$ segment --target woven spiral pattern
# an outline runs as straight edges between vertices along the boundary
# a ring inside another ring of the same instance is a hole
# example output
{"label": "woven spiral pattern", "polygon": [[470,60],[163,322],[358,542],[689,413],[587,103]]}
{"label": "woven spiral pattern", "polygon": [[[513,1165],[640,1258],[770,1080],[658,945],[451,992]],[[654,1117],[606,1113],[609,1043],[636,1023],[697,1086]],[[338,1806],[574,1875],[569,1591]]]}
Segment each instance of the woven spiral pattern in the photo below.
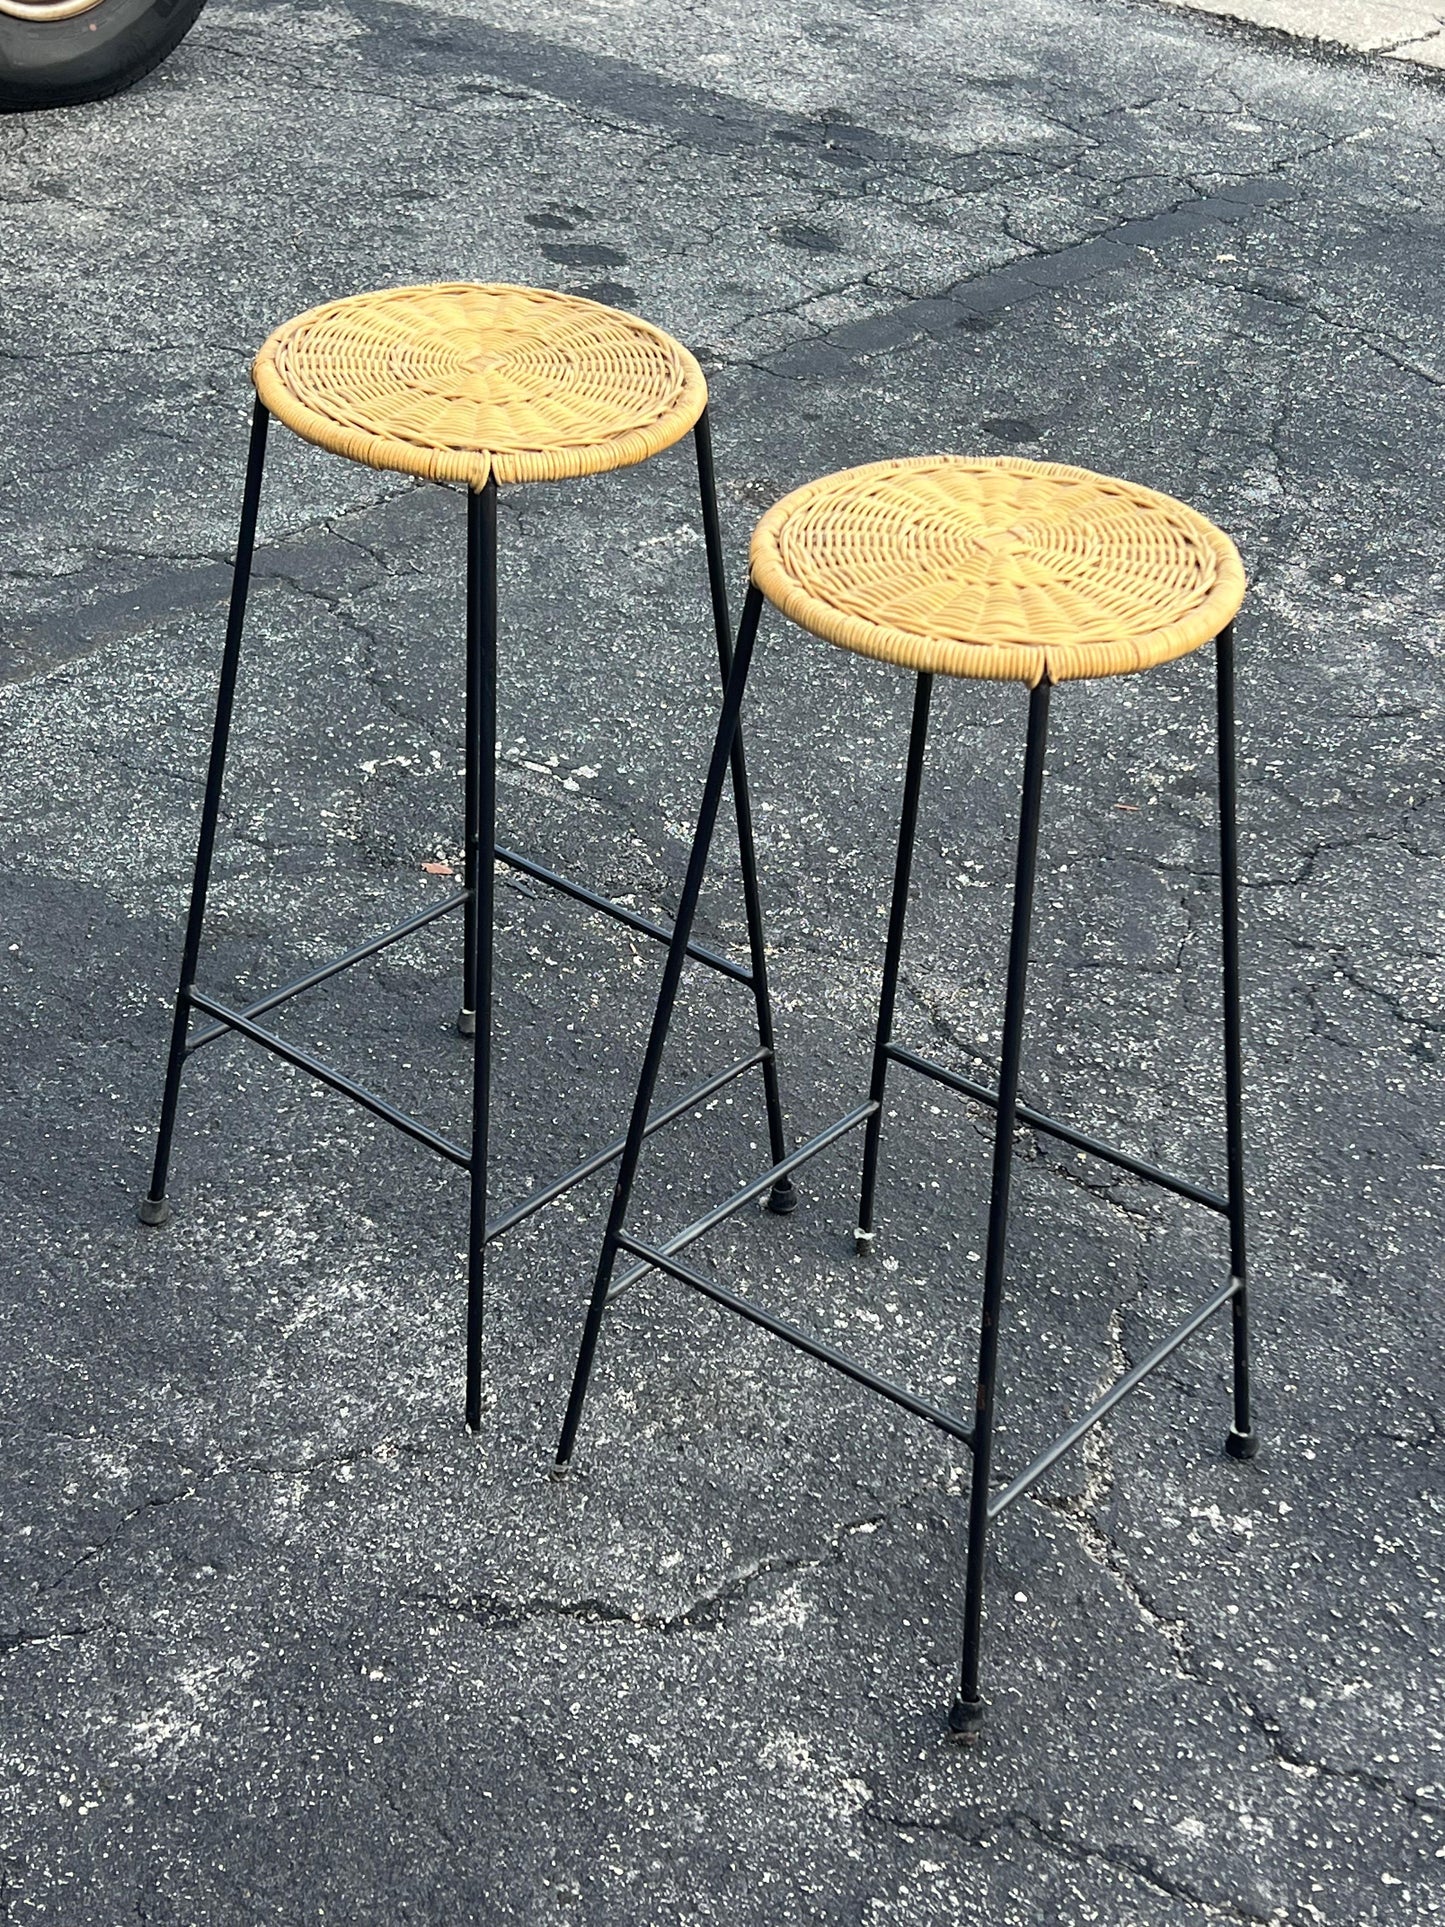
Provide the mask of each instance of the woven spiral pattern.
{"label": "woven spiral pattern", "polygon": [[271,412],[304,438],[360,463],[479,488],[492,476],[502,483],[564,479],[638,463],[675,443],[693,427],[707,402],[706,382],[694,356],[669,336],[638,318],[578,297],[522,287],[460,283],[398,288],[342,299],[311,310],[274,331],[252,368],[257,392]]}
{"label": "woven spiral pattern", "polygon": [[1242,563],[1231,541],[1202,516],[1169,496],[1082,469],[1017,459],[937,456],[872,464],[823,477],[782,499],[758,523],[751,546],[752,579],[768,599],[804,629],[844,647],[922,672],[1027,683],[1122,673],[1171,660],[1214,638],[1236,614],[1246,589]]}

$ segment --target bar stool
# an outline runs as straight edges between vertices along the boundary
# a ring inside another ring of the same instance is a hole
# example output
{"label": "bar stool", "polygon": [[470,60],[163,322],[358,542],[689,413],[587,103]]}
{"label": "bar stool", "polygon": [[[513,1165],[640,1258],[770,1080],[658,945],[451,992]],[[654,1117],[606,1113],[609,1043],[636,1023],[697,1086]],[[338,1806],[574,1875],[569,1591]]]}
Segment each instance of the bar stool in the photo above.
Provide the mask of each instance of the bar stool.
{"label": "bar stool", "polygon": [[[1200,515],[1165,495],[1080,469],[1016,459],[940,457],[881,462],[831,475],[793,492],[764,515],[751,540],[751,579],[680,905],[591,1296],[556,1461],[561,1471],[571,1462],[608,1297],[652,1269],[669,1276],[967,1444],[972,1453],[961,1683],[948,1720],[955,1736],[971,1738],[984,1717],[979,1658],[987,1528],[1220,1309],[1231,1308],[1234,1418],[1224,1448],[1240,1460],[1258,1449],[1250,1414],[1243,1157],[1232,623],[1246,590],[1243,568],[1231,541]],[[765,599],[813,635],[915,672],[912,722],[868,1097],[729,1198],[665,1240],[645,1242],[627,1229],[631,1194]],[[1051,690],[1062,682],[1148,669],[1214,641],[1216,647],[1227,1185],[1222,1192],[1162,1170],[1019,1101],[1027,962]],[[685,1262],[681,1254],[709,1231],[857,1127],[865,1130],[856,1248],[871,1248],[886,1078],[892,1065],[904,1066],[996,1113],[974,1411],[967,1419],[893,1382]],[[1020,1122],[1222,1215],[1228,1227],[1228,1280],[999,1491],[992,1484],[992,1447],[1014,1133]],[[933,680],[938,675],[1019,682],[1030,690],[998,1086],[995,1090],[893,1041],[894,1014]]]}
{"label": "bar stool", "polygon": [[[622,1155],[623,1136],[489,1221],[486,1212],[493,978],[494,870],[499,862],[663,944],[673,931],[496,841],[497,487],[581,477],[643,462],[693,433],[718,664],[725,684],[732,654],[704,375],[694,357],[674,339],[638,318],[584,299],[532,288],[462,283],[403,287],[333,301],[281,326],[264,344],[252,371],[257,394],[210,760],[151,1184],[138,1215],[154,1227],[170,1217],[167,1182],[182,1072],[188,1056],[228,1034],[242,1036],[361,1106],[470,1175],[465,1413],[471,1429],[479,1428],[485,1245]],[[354,461],[468,489],[464,877],[461,891],[240,1008],[199,989],[196,981],[252,563],[270,416],[306,440]],[[275,1008],[456,909],[464,912],[460,1032],[474,1038],[470,1142],[456,1143],[344,1073],[281,1038],[258,1020]],[[753,992],[759,1046],[647,1120],[646,1133],[662,1128],[748,1070],[760,1069],[773,1160],[785,1154],[744,755],[735,731],[729,749],[749,947],[747,965],[683,938],[685,954]],[[770,1192],[769,1208],[786,1215],[797,1197],[785,1175]],[[192,1032],[193,1012],[210,1021]]]}

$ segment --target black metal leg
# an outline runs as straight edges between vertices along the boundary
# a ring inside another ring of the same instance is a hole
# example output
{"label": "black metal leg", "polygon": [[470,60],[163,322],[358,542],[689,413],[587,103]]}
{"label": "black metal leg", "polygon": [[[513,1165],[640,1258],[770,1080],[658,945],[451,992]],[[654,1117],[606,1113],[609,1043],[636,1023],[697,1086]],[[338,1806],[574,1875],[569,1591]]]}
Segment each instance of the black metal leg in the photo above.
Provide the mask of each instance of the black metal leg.
{"label": "black metal leg", "polygon": [[479,491],[469,491],[467,561],[467,829],[465,931],[465,990],[474,1040],[470,1184],[465,1414],[467,1427],[476,1432],[481,1424],[481,1371],[492,1028],[493,929],[496,856],[497,491],[494,477]]}
{"label": "black metal leg", "polygon": [[648,1118],[684,966],[724,784],[727,777],[762,608],[762,593],[750,584],[731,666],[687,869],[617,1179],[556,1456],[556,1471],[565,1472],[572,1458],[613,1273],[645,1137]]}
{"label": "black metal leg", "polygon": [[166,1185],[191,1013],[191,994],[195,981],[213,856],[252,564],[264,468],[269,412],[258,398],[254,410],[228,620],[217,699],[206,788],[150,1188],[138,1208],[141,1223],[158,1227],[170,1217]]}
{"label": "black metal leg", "polygon": [[[475,491],[469,507],[467,596],[468,642],[466,667],[465,716],[463,862],[463,891],[471,902],[475,899],[480,832],[482,778],[476,740],[477,720],[481,705],[482,662],[476,634],[475,591],[476,557],[472,554],[478,538],[476,524],[481,495]],[[476,1035],[479,952],[475,917],[469,914],[464,917],[463,948],[463,987],[457,1027],[462,1036]]]}
{"label": "black metal leg", "polygon": [[876,1106],[866,1128],[860,1198],[855,1243],[858,1253],[865,1253],[873,1243],[874,1203],[888,1062],[887,1047],[891,1039],[907,910],[907,905],[933,683],[931,674],[917,676],[882,980],[869,1097]]}
{"label": "black metal leg", "polygon": [[1230,1267],[1240,1286],[1231,1302],[1233,1351],[1233,1418],[1225,1449],[1234,1458],[1249,1459],[1257,1454],[1259,1441],[1252,1425],[1251,1411],[1246,1273],[1246,1201],[1243,1154],[1243,1086],[1241,1002],[1239,966],[1239,913],[1233,626],[1228,626],[1216,640],[1216,650],[1223,960],[1223,990]]}
{"label": "black metal leg", "polygon": [[[769,1053],[762,1066],[771,1159],[776,1165],[787,1155],[775,1052],[775,1041],[743,736],[740,727],[735,736],[730,762],[759,1043]],[[708,411],[704,409],[694,433],[709,581],[722,682],[726,688],[732,664],[732,636],[721,531],[716,496],[711,432]],[[792,1177],[784,1177],[771,1188],[766,1207],[777,1215],[788,1215],[797,1208],[798,1196]]]}
{"label": "black metal leg", "polygon": [[983,1718],[979,1668],[985,1547],[988,1522],[998,1336],[1006,1261],[1009,1199],[1025,1006],[1026,978],[1045,759],[1050,690],[1045,681],[1031,692],[1015,876],[981,1321],[969,1517],[964,1641],[960,1689],[950,1713],[950,1728],[961,1736],[975,1732]]}

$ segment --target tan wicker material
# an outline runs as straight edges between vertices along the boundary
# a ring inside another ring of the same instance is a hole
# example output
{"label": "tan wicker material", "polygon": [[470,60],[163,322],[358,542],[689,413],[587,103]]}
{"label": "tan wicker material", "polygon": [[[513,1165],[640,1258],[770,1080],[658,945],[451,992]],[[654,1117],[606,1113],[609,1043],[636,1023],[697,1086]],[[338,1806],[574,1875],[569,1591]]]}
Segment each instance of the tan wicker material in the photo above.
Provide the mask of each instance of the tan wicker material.
{"label": "tan wicker material", "polygon": [[501,483],[560,480],[638,463],[677,442],[695,425],[707,401],[706,381],[694,357],[674,339],[638,318],[578,297],[523,287],[461,283],[398,288],[342,299],[309,311],[274,331],[255,361],[252,378],[267,409],[305,439],[358,462],[480,489],[492,475]]}
{"label": "tan wicker material", "polygon": [[1173,498],[1083,469],[1019,459],[938,456],[875,463],[830,475],[790,493],[762,518],[751,541],[751,577],[768,599],[804,629],[844,647],[921,672],[1035,684],[1137,670],[1181,656],[1216,636],[1236,614],[1245,593],[1244,569],[1233,543],[1205,518]]}

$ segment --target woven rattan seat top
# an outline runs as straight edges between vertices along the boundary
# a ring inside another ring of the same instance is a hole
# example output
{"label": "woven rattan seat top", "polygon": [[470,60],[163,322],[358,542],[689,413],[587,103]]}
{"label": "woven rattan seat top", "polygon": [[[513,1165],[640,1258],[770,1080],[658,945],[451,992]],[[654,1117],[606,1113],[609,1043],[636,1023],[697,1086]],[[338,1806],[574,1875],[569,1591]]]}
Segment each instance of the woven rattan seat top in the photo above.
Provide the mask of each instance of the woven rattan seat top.
{"label": "woven rattan seat top", "polygon": [[1243,567],[1233,543],[1204,517],[1169,496],[1082,469],[1019,459],[937,456],[876,463],[830,475],[790,493],[762,518],[751,541],[751,576],[766,597],[804,629],[850,649],[922,672],[1027,683],[1123,673],[1171,660],[1214,638],[1236,614],[1246,589]]}
{"label": "woven rattan seat top", "polygon": [[304,438],[363,464],[481,488],[492,475],[501,483],[556,480],[628,466],[670,447],[695,425],[707,401],[706,381],[694,357],[673,338],[638,318],[580,297],[521,287],[459,283],[397,288],[336,300],[278,327],[261,349],[252,373],[266,408]]}

